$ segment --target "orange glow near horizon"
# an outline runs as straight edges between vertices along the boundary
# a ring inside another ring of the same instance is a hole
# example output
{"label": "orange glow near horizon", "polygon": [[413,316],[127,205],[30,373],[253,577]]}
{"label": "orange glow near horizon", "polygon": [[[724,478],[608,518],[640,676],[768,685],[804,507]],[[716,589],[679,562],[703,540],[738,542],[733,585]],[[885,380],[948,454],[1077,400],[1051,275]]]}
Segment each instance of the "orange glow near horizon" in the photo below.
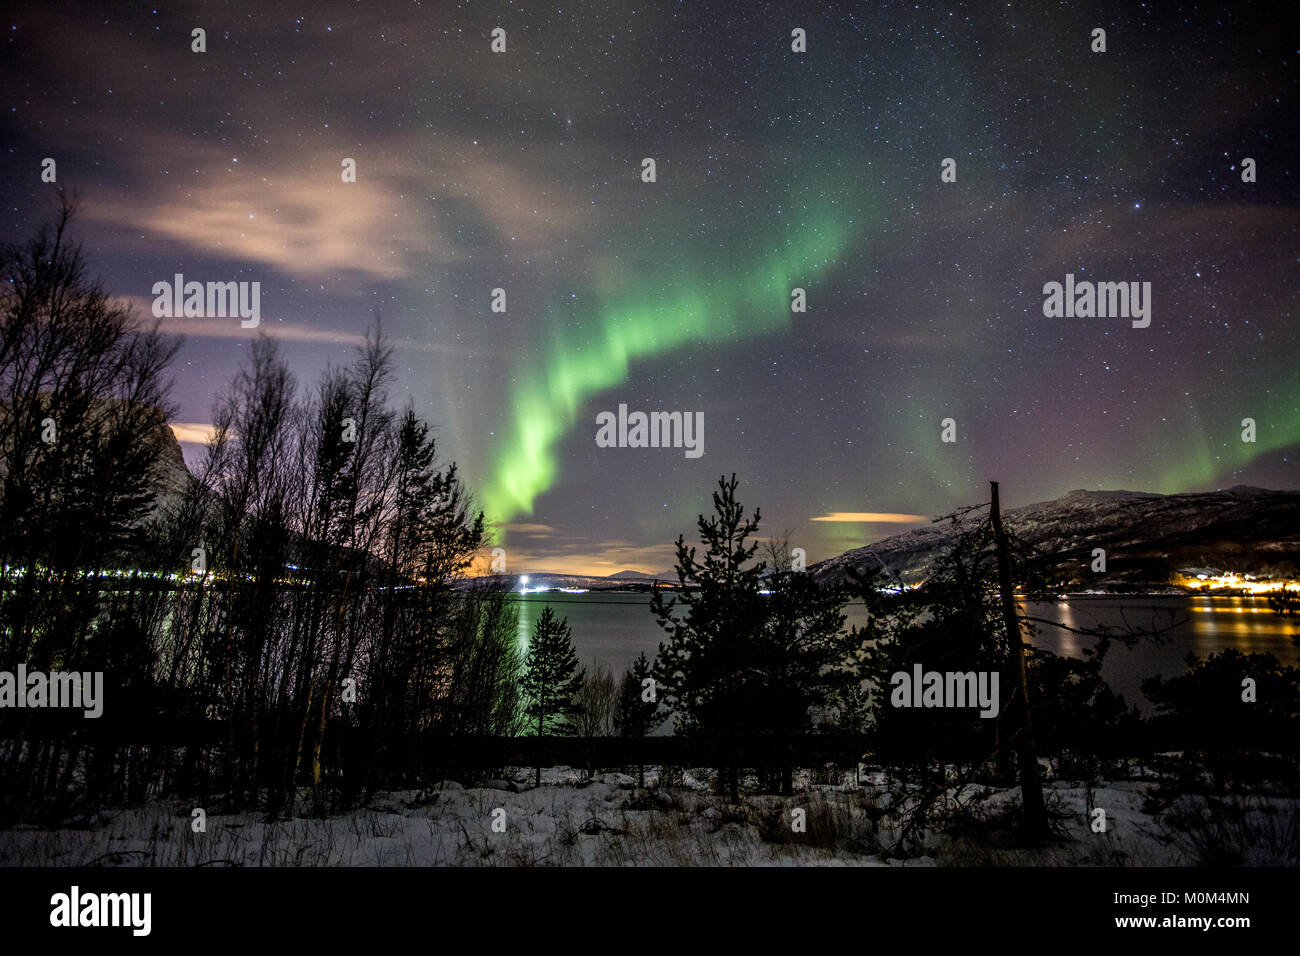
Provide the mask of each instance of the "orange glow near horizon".
{"label": "orange glow near horizon", "polygon": [[170,422],[168,425],[178,442],[205,445],[211,444],[215,434],[215,429],[213,425],[204,423],[180,422]]}
{"label": "orange glow near horizon", "polygon": [[[611,556],[594,554],[532,559],[526,554],[507,549],[506,573],[511,575],[548,573],[579,576],[604,577],[624,571],[637,571],[649,575],[660,574],[675,563],[671,547],[662,548],[663,558],[620,561],[617,555]],[[492,573],[493,556],[490,551],[478,554],[466,573],[472,576],[484,576]],[[670,575],[671,580],[676,581],[675,575]]]}
{"label": "orange glow near horizon", "polygon": [[1193,590],[1210,592],[1223,589],[1246,592],[1250,594],[1265,594],[1285,590],[1300,591],[1300,582],[1282,579],[1249,580],[1234,572],[1227,572],[1221,575],[1201,577],[1179,573],[1173,576],[1173,583]]}

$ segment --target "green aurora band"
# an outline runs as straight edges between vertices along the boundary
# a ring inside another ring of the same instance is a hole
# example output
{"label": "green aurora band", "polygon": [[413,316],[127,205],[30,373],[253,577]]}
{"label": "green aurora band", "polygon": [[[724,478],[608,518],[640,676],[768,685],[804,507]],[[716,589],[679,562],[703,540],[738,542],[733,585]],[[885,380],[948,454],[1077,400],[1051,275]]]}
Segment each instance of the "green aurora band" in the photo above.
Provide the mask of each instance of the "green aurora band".
{"label": "green aurora band", "polygon": [[[840,204],[811,209],[799,225],[784,223],[790,239],[740,261],[739,242],[720,252],[721,244],[700,242],[632,277],[601,275],[593,284],[597,305],[566,316],[569,326],[553,325],[540,350],[544,358],[519,377],[511,395],[513,416],[491,468],[481,500],[498,544],[505,523],[533,512],[534,502],[560,479],[555,445],[576,426],[579,413],[592,398],[627,381],[631,363],[687,347],[744,340],[781,333],[791,327],[790,294],[794,287],[805,287],[815,308],[813,280],[837,269],[861,230],[853,223],[869,221],[862,208],[854,216]],[[1177,493],[1212,485],[1261,456],[1300,444],[1300,392],[1288,367],[1276,371],[1287,384],[1279,391],[1235,403],[1242,408],[1260,408],[1257,443],[1240,442],[1242,412],[1228,414],[1223,399],[1207,414],[1178,401],[1164,413],[1180,430],[1161,455],[1144,460],[1136,471],[1096,479],[1102,487]],[[986,480],[980,463],[961,447],[937,443],[939,419],[970,402],[958,383],[939,379],[934,397],[906,421],[895,424],[896,439],[921,456],[922,464],[909,479],[930,498],[964,500]],[[1077,485],[1077,478],[1055,474],[1049,466],[1043,477],[1060,483],[1042,493],[1059,494]]]}
{"label": "green aurora band", "polygon": [[578,330],[553,331],[546,358],[538,370],[521,379],[512,396],[515,416],[482,498],[489,521],[503,523],[532,512],[535,499],[552,487],[560,472],[553,447],[575,424],[580,409],[592,396],[625,382],[631,361],[655,357],[685,346],[767,335],[790,327],[792,288],[809,288],[812,279],[833,269],[853,238],[852,221],[844,211],[826,207],[811,213],[782,249],[765,254],[756,265],[734,270],[719,262],[679,261],[670,281],[634,280],[614,294],[596,292],[601,301],[583,320]]}
{"label": "green aurora band", "polygon": [[[1263,413],[1251,416],[1249,412],[1232,414],[1219,407],[1206,416],[1191,412],[1188,423],[1183,426],[1182,446],[1189,449],[1177,466],[1161,468],[1151,490],[1169,494],[1200,488],[1224,481],[1226,476],[1265,455],[1300,445],[1300,385],[1283,391],[1282,395],[1271,401],[1260,401],[1258,395],[1252,395],[1250,400],[1235,402],[1239,408],[1263,407]],[[1256,441],[1250,444],[1241,440],[1242,419],[1254,416],[1257,428]]]}

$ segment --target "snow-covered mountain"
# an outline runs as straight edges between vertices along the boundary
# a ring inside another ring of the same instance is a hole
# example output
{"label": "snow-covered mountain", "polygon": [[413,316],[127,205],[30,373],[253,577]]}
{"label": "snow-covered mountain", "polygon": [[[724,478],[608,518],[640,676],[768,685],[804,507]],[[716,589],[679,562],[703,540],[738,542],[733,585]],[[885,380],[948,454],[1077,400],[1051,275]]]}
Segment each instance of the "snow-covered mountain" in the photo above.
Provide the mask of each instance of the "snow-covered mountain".
{"label": "snow-covered mountain", "polygon": [[152,470],[154,483],[158,495],[153,510],[154,514],[165,514],[178,507],[193,486],[195,479],[186,464],[181,445],[171,427],[160,420],[159,429],[160,452]]}
{"label": "snow-covered mountain", "polygon": [[[1065,584],[1093,587],[1167,584],[1176,571],[1191,568],[1219,569],[1243,573],[1300,576],[1300,491],[1269,490],[1242,485],[1223,491],[1169,495],[1129,491],[1072,491],[1053,501],[1040,502],[1004,511],[1005,525],[1023,541],[1056,558],[1055,567]],[[952,545],[952,526],[946,522],[903,533],[809,566],[809,571],[822,578],[842,579],[850,568],[866,571],[883,567],[904,584],[917,584],[929,576],[934,560]],[[676,585],[676,571],[669,569],[654,575],[628,569],[605,577],[540,571],[509,574],[512,588],[649,589],[655,581]],[[159,422],[165,432],[154,476],[159,495],[153,514],[179,501],[192,480],[175,436]],[[1095,547],[1105,549],[1107,572],[1094,574],[1090,568]]]}
{"label": "snow-covered mountain", "polygon": [[[1024,541],[1057,558],[1054,566],[1066,582],[1091,587],[1110,584],[1165,584],[1179,568],[1208,567],[1247,573],[1268,573],[1295,576],[1300,568],[1300,493],[1238,486],[1224,491],[1167,495],[1127,491],[1073,491],[1053,501],[1042,502],[1004,511],[1004,524]],[[951,525],[947,522],[897,535],[810,566],[809,571],[832,580],[845,577],[848,567],[865,571],[883,566],[907,584],[921,583],[928,575],[935,559],[952,543]],[[1094,574],[1090,568],[1094,548],[1105,549],[1107,572]]]}

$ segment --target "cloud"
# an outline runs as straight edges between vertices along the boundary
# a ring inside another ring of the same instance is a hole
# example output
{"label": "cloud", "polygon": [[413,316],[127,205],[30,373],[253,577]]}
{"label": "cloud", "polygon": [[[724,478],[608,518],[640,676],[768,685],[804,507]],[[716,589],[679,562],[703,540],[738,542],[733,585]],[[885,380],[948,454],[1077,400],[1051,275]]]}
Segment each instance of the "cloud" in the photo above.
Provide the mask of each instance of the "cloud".
{"label": "cloud", "polygon": [[170,422],[169,426],[178,441],[182,443],[188,443],[204,445],[210,444],[214,434],[214,426],[206,423],[176,422]]}
{"label": "cloud", "polygon": [[[365,10],[334,11],[330,33],[317,20],[296,28],[281,16],[285,30],[239,29],[239,56],[231,56],[231,35],[210,28],[210,54],[196,57],[189,49],[193,11],[155,11],[147,31],[71,8],[42,11],[43,30],[24,29],[12,41],[24,55],[0,66],[6,87],[27,83],[30,95],[10,118],[41,131],[42,155],[65,155],[79,174],[85,220],[110,228],[113,249],[177,257],[201,253],[314,281],[416,279],[428,283],[441,265],[504,255],[525,260],[583,244],[596,217],[585,177],[557,183],[554,171],[583,154],[556,106],[594,122],[608,95],[603,83],[573,85],[546,60],[518,56],[507,70],[486,52],[492,12],[461,11],[451,32],[431,21],[425,10],[390,11],[378,22]],[[481,117],[518,111],[536,117],[526,150],[489,132]],[[393,79],[419,75],[434,91],[455,90],[457,103],[424,107],[426,96]],[[478,58],[466,56],[460,32],[476,22],[483,38]],[[583,69],[618,77],[619,66],[584,59]],[[275,62],[282,84],[260,78],[262,56]],[[357,182],[343,183],[342,159],[357,161]],[[75,82],[89,62],[95,64],[94,83]],[[84,149],[95,161],[79,167],[71,157]],[[392,122],[416,108],[418,122]],[[203,106],[216,101],[224,120]],[[524,33],[516,31],[511,42],[527,45]],[[23,64],[40,65],[35,81]]]}
{"label": "cloud", "polygon": [[509,531],[534,536],[549,536],[557,531],[550,525],[534,523],[506,523],[495,525],[498,527],[502,527]]}
{"label": "cloud", "polygon": [[137,236],[133,243],[158,251],[176,245],[244,263],[245,269],[262,265],[302,279],[352,274],[376,281],[410,276],[418,254],[446,262],[461,256],[450,236],[441,234],[373,163],[370,177],[360,174],[357,184],[340,181],[340,160],[357,152],[337,150],[303,157],[295,152],[287,156],[263,147],[213,162],[209,149],[157,134],[142,152],[150,161],[194,172],[155,183],[149,203],[97,193],[85,207],[88,219]]}
{"label": "cloud", "polygon": [[[139,150],[115,156],[125,179],[149,183],[149,203],[114,188],[88,190],[84,214],[89,221],[113,229],[115,245],[152,254],[200,253],[239,262],[243,279],[260,266],[303,280],[332,281],[351,276],[376,282],[425,276],[429,267],[467,262],[484,253],[501,251],[530,256],[554,251],[556,244],[580,233],[588,214],[576,187],[558,190],[540,177],[548,165],[546,147],[537,147],[527,160],[455,135],[439,135],[438,149],[417,165],[410,158],[429,153],[429,137],[398,137],[367,149],[341,142],[311,150],[260,142],[230,147],[216,160],[209,146],[165,132],[138,133]],[[357,182],[343,183],[340,163],[345,156],[357,162]],[[149,174],[159,167],[176,171],[163,179]]]}
{"label": "cloud", "polygon": [[[313,327],[305,323],[264,319],[256,329],[243,329],[238,318],[215,318],[171,317],[160,320],[160,331],[168,335],[206,338],[251,339],[262,333],[282,341],[365,347],[365,335],[361,332],[342,332]],[[470,348],[463,346],[403,337],[387,340],[393,349],[462,355],[490,355],[492,350]],[[152,298],[134,295],[116,295],[115,300],[124,305],[135,307],[147,323],[152,313]]]}

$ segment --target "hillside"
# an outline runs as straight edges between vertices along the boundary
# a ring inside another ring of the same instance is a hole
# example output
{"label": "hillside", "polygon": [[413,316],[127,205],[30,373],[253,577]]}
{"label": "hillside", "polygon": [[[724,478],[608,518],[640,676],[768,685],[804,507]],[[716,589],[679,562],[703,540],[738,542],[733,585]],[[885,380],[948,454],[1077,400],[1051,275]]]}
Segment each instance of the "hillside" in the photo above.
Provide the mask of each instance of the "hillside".
{"label": "hillside", "polygon": [[[1213,568],[1260,575],[1268,574],[1295,577],[1300,566],[1300,493],[1239,486],[1222,491],[1168,495],[1126,491],[1072,491],[1058,499],[1007,510],[1004,515],[1006,526],[1027,543],[1056,558],[1052,565],[1066,583],[1083,587],[1163,585],[1181,568]],[[864,571],[884,566],[907,585],[926,579],[936,557],[952,544],[952,531],[946,523],[903,533],[810,566],[809,571],[829,579],[842,579],[850,567]],[[1090,569],[1094,548],[1106,550],[1107,572],[1094,574]]]}

